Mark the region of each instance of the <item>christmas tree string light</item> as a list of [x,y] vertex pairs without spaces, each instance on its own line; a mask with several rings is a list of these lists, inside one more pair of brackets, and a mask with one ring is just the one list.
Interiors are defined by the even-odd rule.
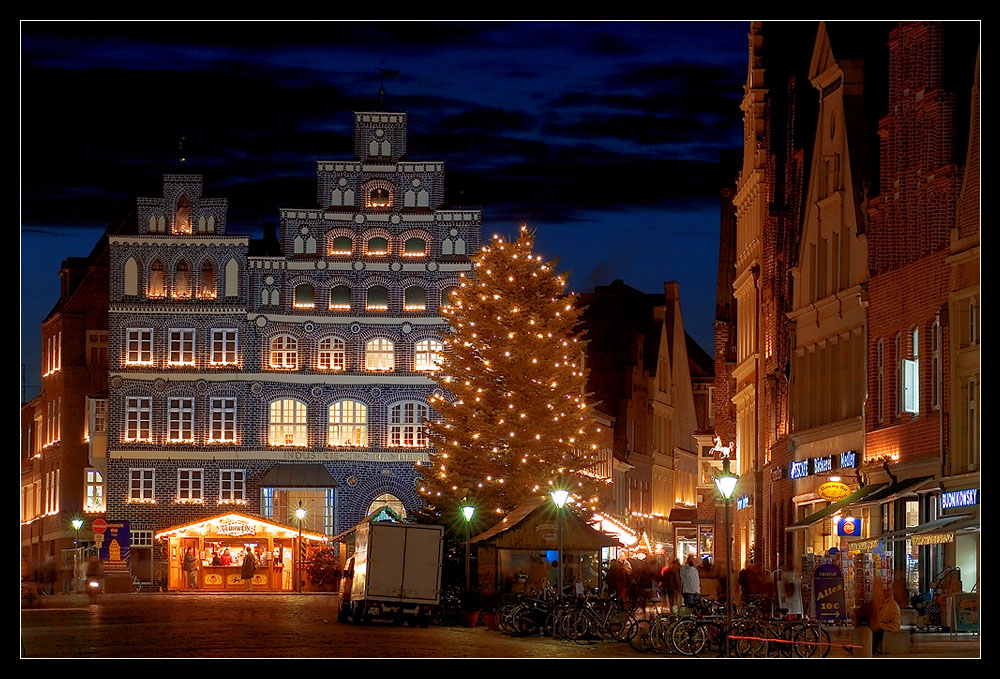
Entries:
[[[439,378],[448,395],[434,395],[429,400],[441,419],[427,424],[427,434],[437,449],[431,467],[437,471],[422,481],[421,491],[429,504],[447,504],[475,496],[477,503],[504,513],[555,481],[572,478],[580,503],[590,504],[596,497],[596,476],[591,470],[596,462],[598,428],[586,392],[586,371],[582,368],[584,345],[575,294],[565,292],[565,276],[554,274],[555,261],[546,263],[532,253],[534,235],[525,225],[512,243],[497,236],[473,258],[478,281],[466,278],[451,294],[441,312],[449,319],[452,331],[444,335]],[[572,403],[574,412],[568,415],[558,403]],[[463,375],[463,380],[449,380],[446,376]]]

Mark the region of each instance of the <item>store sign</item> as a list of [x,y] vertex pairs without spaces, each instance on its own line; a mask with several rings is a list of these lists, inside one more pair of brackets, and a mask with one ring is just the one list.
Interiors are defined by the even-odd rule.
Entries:
[[100,559],[105,572],[125,573],[129,572],[129,562],[131,542],[130,537],[130,521],[106,521],[105,539],[101,545],[100,552]]
[[741,510],[746,509],[750,506],[751,500],[749,494],[747,494],[737,498],[736,502],[736,506],[737,510]]
[[857,452],[853,450],[843,452],[839,456],[839,468],[857,468]]
[[911,544],[914,546],[921,546],[939,544],[945,544],[954,542],[955,535],[953,531],[946,533],[935,533],[915,535],[911,536]]
[[235,536],[252,535],[256,535],[256,526],[250,522],[240,519],[232,519],[218,522],[217,535]]
[[820,564],[813,573],[815,614],[820,621],[839,621],[845,618],[846,612],[845,593],[843,575],[840,569],[832,564]]
[[854,517],[843,517],[838,521],[837,530],[838,537],[857,537],[860,532],[860,521]]
[[540,533],[540,538],[545,542],[555,542],[558,538],[558,525],[556,524],[542,523],[544,524],[538,524],[535,529],[536,533]]
[[770,473],[770,479],[772,482],[780,480],[784,478],[784,467],[780,465],[772,466]]
[[851,491],[848,485],[838,481],[828,481],[820,485],[817,490],[817,494],[822,498],[830,502],[836,502],[843,499],[849,495]]
[[828,472],[832,470],[832,456],[828,456],[824,457],[817,457],[812,460],[813,473],[815,474]]
[[794,479],[803,478],[809,475],[809,460],[804,460],[802,461],[793,461],[790,465],[789,479]]
[[969,506],[979,504],[979,489],[965,489],[941,493],[940,498],[941,509],[947,509]]

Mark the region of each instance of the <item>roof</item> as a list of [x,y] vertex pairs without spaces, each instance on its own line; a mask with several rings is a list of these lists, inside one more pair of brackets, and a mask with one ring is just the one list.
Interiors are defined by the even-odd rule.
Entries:
[[[207,527],[211,524],[238,523],[251,525],[262,530],[267,533],[277,533],[284,537],[293,537],[301,534],[304,539],[324,542],[328,540],[327,535],[306,530],[302,530],[298,527],[279,523],[272,520],[237,512],[230,512],[170,527],[156,533],[155,539],[185,534],[189,531],[201,532],[201,526]],[[241,533],[230,533],[235,536]]]
[[[484,543],[496,540],[505,533],[526,524],[527,520],[538,512],[543,512],[547,509],[554,509],[554,505],[549,503],[547,495],[531,499],[515,508],[502,520],[486,531],[469,539],[470,543]],[[572,511],[565,511],[562,516],[566,520],[562,528],[567,538],[566,549],[606,546],[620,546],[619,540],[596,530]],[[540,524],[535,527],[533,538],[538,537],[539,529],[544,527]],[[586,544],[580,544],[581,535],[585,538]],[[522,548],[533,548],[528,544],[522,544]]]
[[273,467],[259,479],[259,485],[275,487],[312,488],[337,488],[337,483],[323,464],[319,463],[312,464],[280,463]]

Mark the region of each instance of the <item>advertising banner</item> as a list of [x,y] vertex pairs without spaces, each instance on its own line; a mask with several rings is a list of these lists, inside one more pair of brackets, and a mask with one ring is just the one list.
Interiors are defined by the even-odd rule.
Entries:
[[979,622],[978,609],[979,599],[977,594],[956,594],[951,597],[953,608],[953,613],[954,627],[955,631],[979,631]]
[[779,608],[786,610],[789,614],[800,615],[804,614],[802,598],[801,577],[800,573],[786,572],[779,572],[778,579],[776,585],[776,590]]
[[106,573],[120,572],[129,573],[130,537],[130,530],[129,521],[107,521],[103,544],[100,549],[100,557],[104,569]]
[[822,621],[842,621],[846,615],[845,593],[843,575],[840,569],[832,564],[821,564],[814,569],[813,578],[814,603],[817,618]]

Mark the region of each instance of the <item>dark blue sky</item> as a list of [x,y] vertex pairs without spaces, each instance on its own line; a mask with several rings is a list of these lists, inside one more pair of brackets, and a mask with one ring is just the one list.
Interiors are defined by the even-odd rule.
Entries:
[[259,236],[266,223],[278,223],[278,208],[315,206],[315,160],[352,157],[353,111],[376,108],[380,67],[400,73],[385,82],[387,108],[409,112],[409,158],[446,161],[448,203],[484,209],[484,235],[513,234],[523,220],[538,230],[537,250],[546,257],[558,257],[577,293],[619,279],[640,290],[659,293],[665,280],[679,280],[686,328],[711,354],[719,223],[719,150],[741,146],[740,100],[746,75],[747,22],[516,22],[512,23],[228,22],[26,22],[21,24],[21,162],[22,352],[29,397],[37,391],[40,356],[39,325],[58,299],[58,265],[67,256],[87,256],[103,228],[139,195],[158,195],[161,173],[177,170],[178,140],[183,135],[190,170],[204,173],[206,195],[230,198],[229,231]]

